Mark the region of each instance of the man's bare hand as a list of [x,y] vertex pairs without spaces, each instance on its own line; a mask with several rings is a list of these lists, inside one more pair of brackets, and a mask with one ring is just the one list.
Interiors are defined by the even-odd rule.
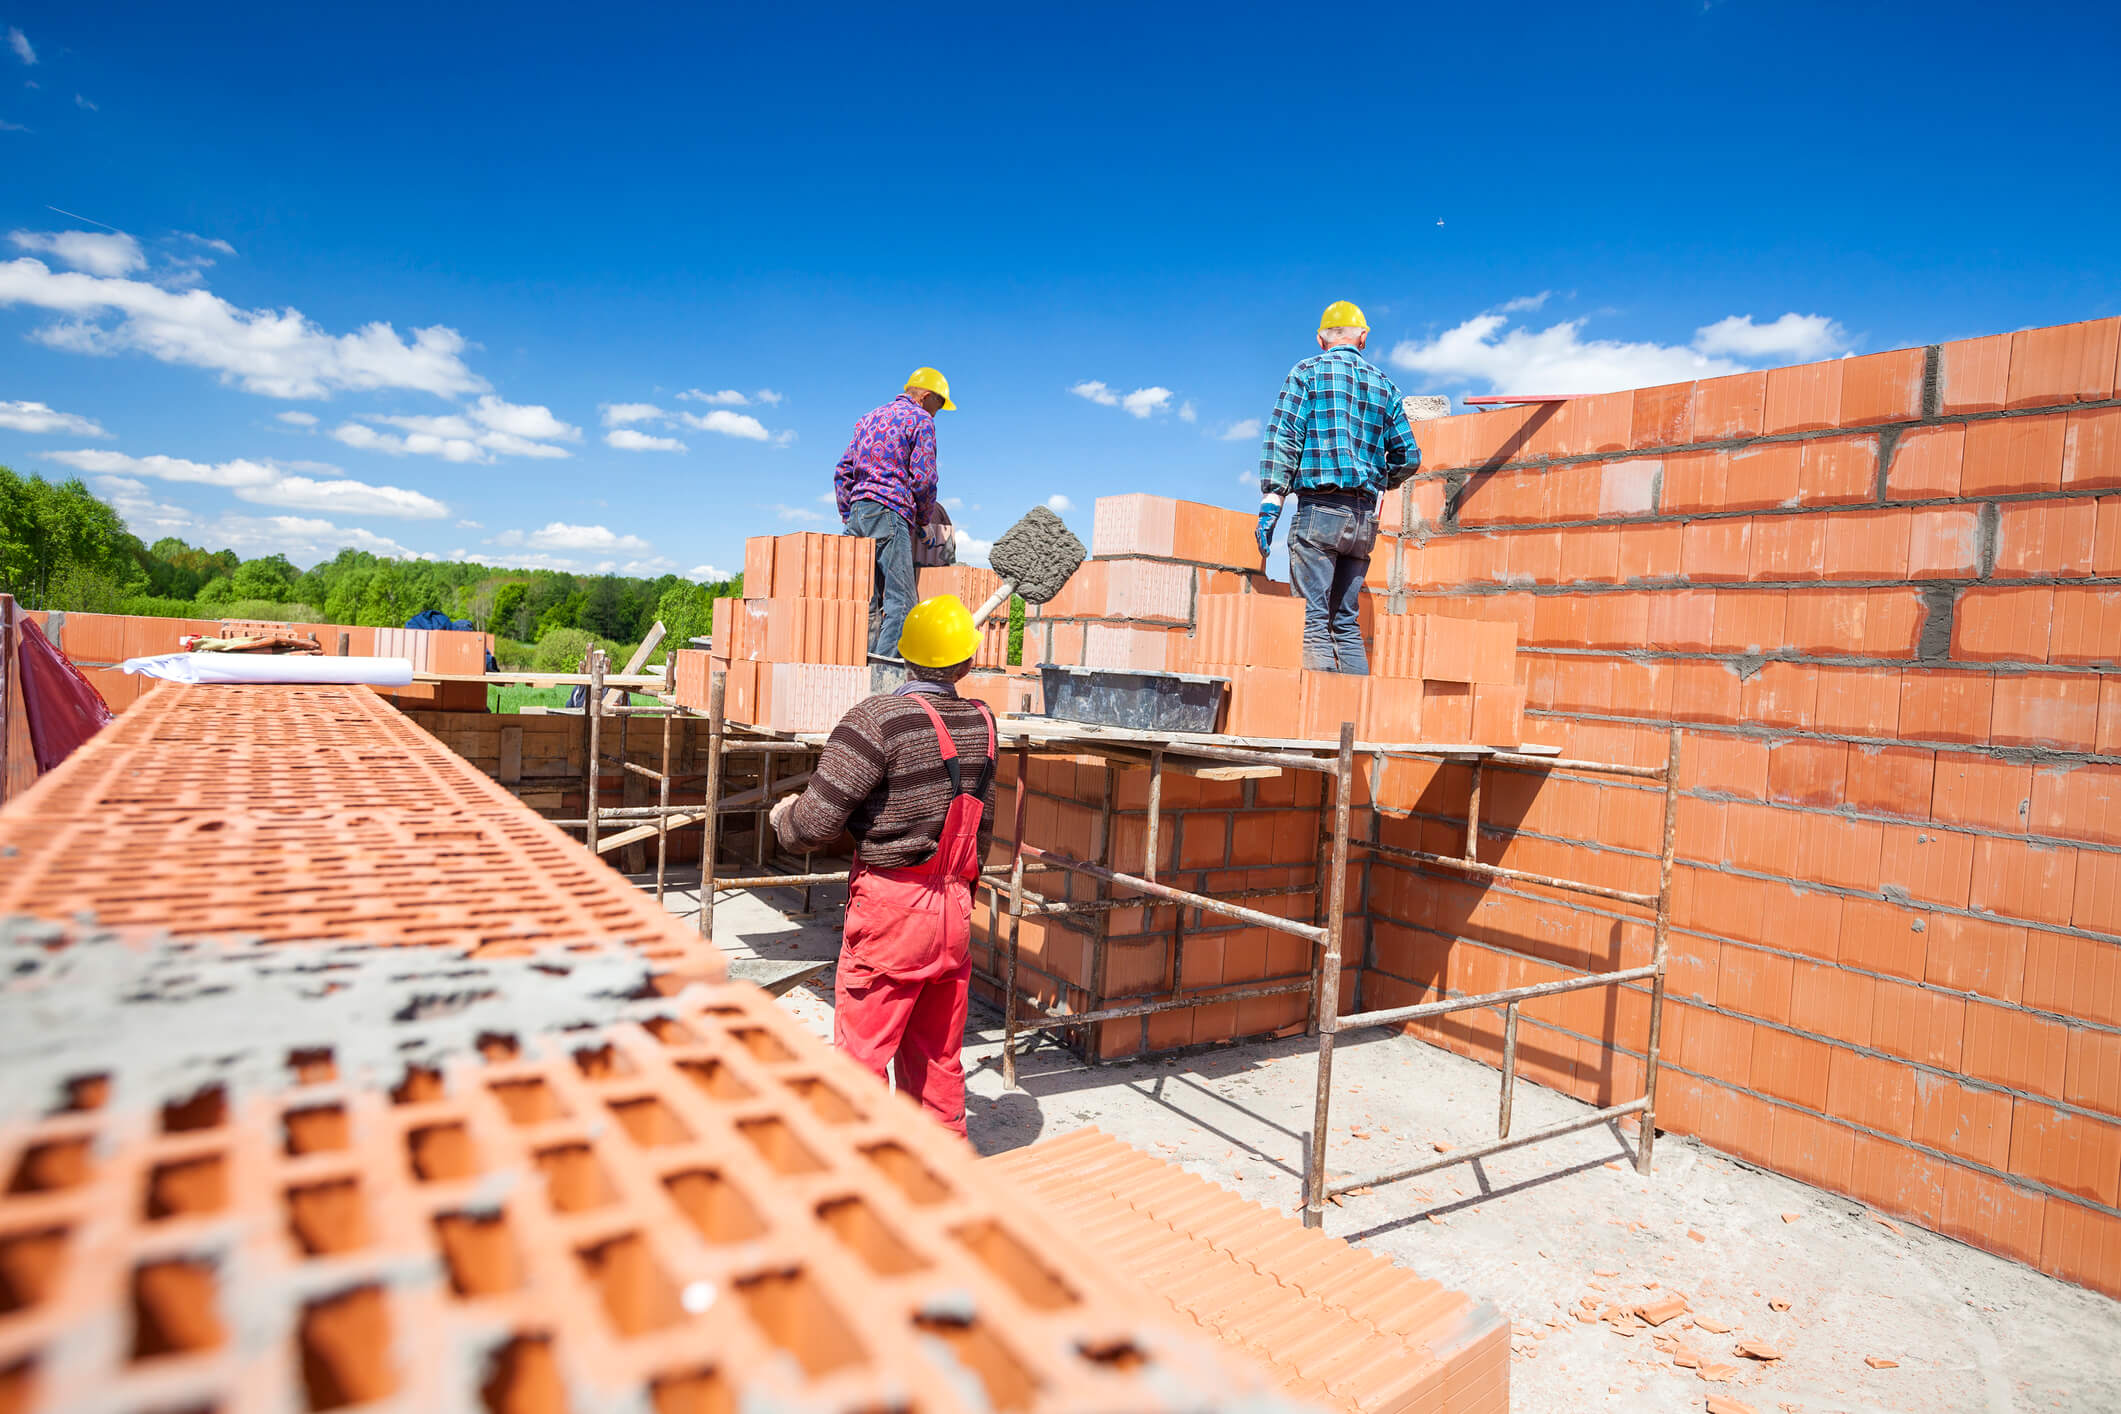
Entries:
[[794,808],[797,797],[790,794],[777,802],[770,811],[769,822],[778,836],[784,817]]
[[939,522],[926,525],[922,528],[923,537],[931,547],[940,548],[950,537],[953,531],[950,526]]

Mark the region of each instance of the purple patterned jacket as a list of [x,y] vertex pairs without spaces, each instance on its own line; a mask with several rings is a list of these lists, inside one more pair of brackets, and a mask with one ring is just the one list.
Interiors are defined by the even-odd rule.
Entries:
[[938,475],[934,418],[904,393],[859,419],[847,449],[837,464],[835,479],[836,504],[843,524],[847,521],[853,501],[861,499],[873,500],[893,509],[918,531],[935,496]]

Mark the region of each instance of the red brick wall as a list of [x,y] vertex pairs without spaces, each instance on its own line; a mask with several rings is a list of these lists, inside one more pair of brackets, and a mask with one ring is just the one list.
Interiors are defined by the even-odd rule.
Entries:
[[[1661,1126],[2106,1292],[2121,1293],[2121,528],[2121,405],[2117,403],[2117,319],[1422,423],[1424,474],[1401,493],[1389,583],[1407,609],[1513,621],[1521,633],[1527,737],[1587,758],[1660,764],[1672,722],[1684,728]],[[1373,865],[1366,1007],[1539,980],[1558,963],[1616,968],[1648,959],[1651,931],[1641,911]],[[1495,778],[1484,802],[1483,858],[1653,892],[1661,801],[1654,788],[1563,775]],[[1519,1056],[1532,1078],[1599,1100],[1639,1094],[1647,994],[1585,992],[1530,1009]],[[1456,850],[1468,778],[1460,768],[1436,768],[1385,839]],[[1499,1055],[1500,1016],[1472,1012],[1428,1033],[1490,1060]]]

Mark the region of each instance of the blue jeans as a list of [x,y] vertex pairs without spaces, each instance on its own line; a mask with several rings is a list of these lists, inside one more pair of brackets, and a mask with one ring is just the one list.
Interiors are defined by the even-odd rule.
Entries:
[[1302,647],[1304,668],[1368,676],[1367,656],[1359,624],[1360,597],[1376,536],[1376,499],[1367,493],[1300,495],[1288,538],[1291,579],[1306,605]]
[[874,540],[877,566],[871,595],[868,652],[874,655],[897,657],[899,640],[907,614],[915,602],[917,583],[912,551],[912,526],[901,514],[879,502],[864,499],[852,502],[844,533]]

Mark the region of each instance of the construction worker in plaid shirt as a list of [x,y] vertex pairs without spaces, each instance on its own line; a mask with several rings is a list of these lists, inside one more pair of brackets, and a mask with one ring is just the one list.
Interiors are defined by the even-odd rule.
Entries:
[[1378,530],[1379,492],[1401,485],[1418,470],[1419,456],[1400,393],[1390,378],[1363,356],[1369,328],[1360,308],[1340,300],[1325,309],[1316,337],[1321,353],[1296,364],[1282,387],[1265,434],[1260,472],[1262,496],[1256,539],[1264,562],[1286,498],[1293,493],[1298,501],[1288,538],[1291,581],[1306,603],[1302,664],[1307,668],[1367,676],[1368,664],[1358,618],[1360,598]]

